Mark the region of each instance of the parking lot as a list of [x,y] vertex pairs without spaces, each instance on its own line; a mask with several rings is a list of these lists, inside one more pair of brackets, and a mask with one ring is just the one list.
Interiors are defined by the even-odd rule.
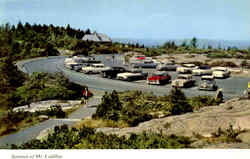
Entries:
[[[37,72],[47,72],[51,73],[60,71],[64,73],[66,77],[73,82],[83,85],[89,86],[89,88],[106,91],[110,91],[115,90],[119,91],[132,90],[140,90],[148,92],[152,92],[157,95],[164,95],[168,94],[171,89],[171,85],[169,84],[161,86],[153,85],[147,85],[145,81],[129,82],[115,80],[105,79],[100,77],[100,75],[87,75],[64,68],[64,61],[65,57],[53,57],[53,58],[34,60],[36,61],[29,62],[24,65],[25,69],[28,73]],[[222,88],[225,99],[230,99],[236,97],[242,96],[244,91],[247,87],[247,84],[250,79],[249,77],[240,77],[234,76],[236,77],[232,77],[225,79],[216,79],[217,85]],[[107,58],[107,57],[111,58],[111,55],[96,55],[96,59],[102,61],[106,65],[123,65],[123,59],[122,55],[115,55],[114,62]],[[197,86],[186,89],[183,89],[184,93],[188,96],[209,95],[214,96],[216,91],[200,91]],[[173,79],[175,79],[177,74],[176,72],[169,72]],[[151,72],[155,71],[152,69],[144,69],[144,71]],[[197,85],[201,77],[193,77],[197,80],[196,85]]]
[[[224,79],[217,79],[215,80],[218,86],[218,87],[222,89],[224,94],[228,94],[230,96],[242,96],[247,87],[248,81],[250,81],[250,78],[248,77],[241,77],[234,76]],[[112,59],[112,55],[96,55],[95,58],[101,61],[106,65],[108,66],[119,65],[123,65],[124,63],[124,59],[123,55],[114,55],[114,62]],[[198,86],[201,79],[200,76],[193,76],[193,77],[196,81],[195,86],[190,88],[185,88],[184,91],[198,91],[197,94],[198,96],[200,91],[202,93],[200,94],[214,95],[215,93],[216,92],[206,91],[202,91],[198,90],[198,89]],[[153,86],[147,86],[149,87],[153,87],[156,89],[159,87],[169,89],[171,89],[171,84],[165,84],[167,85]],[[179,73],[172,71],[167,72],[171,75],[173,81],[176,78],[178,74]],[[147,85],[146,80],[143,80],[139,81],[133,82],[141,85]],[[151,73],[155,72],[155,69],[141,69],[145,72]],[[94,75],[97,76],[101,76],[99,75]],[[124,66],[127,67],[129,66]]]

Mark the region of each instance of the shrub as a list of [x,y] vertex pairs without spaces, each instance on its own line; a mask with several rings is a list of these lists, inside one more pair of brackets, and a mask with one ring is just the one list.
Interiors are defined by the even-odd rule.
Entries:
[[17,90],[14,95],[16,100],[19,105],[29,104],[33,102],[44,100],[55,99],[67,100],[80,98],[82,95],[82,91],[85,87],[72,83],[61,74],[34,73],[33,73],[31,77],[25,82],[23,86],[17,88]]
[[111,120],[118,121],[120,118],[120,111],[122,110],[122,106],[117,93],[116,91],[113,91],[111,94],[105,93],[105,95],[103,96],[101,104],[98,105],[96,112],[93,116],[95,118],[101,118]]
[[211,106],[216,105],[218,104],[216,100],[212,97],[208,96],[199,96],[195,97],[191,97],[190,99],[188,99],[189,104],[192,106],[193,110],[197,110],[203,107],[207,106]]
[[210,66],[215,67],[215,66],[228,67],[238,67],[236,64],[230,61],[214,61],[216,62],[212,62],[210,65]]
[[19,146],[17,145],[11,145],[11,149],[74,149],[78,148],[85,149],[144,149],[175,148],[190,148],[190,144],[193,142],[187,137],[179,136],[172,135],[168,136],[161,133],[148,133],[144,132],[140,134],[132,134],[128,137],[122,136],[121,137],[112,134],[108,135],[101,132],[96,132],[94,128],[85,127],[78,129],[74,128],[70,129],[65,125],[61,126],[56,126],[53,133],[49,135],[47,139],[43,140],[32,140]]
[[191,112],[193,111],[192,107],[188,102],[184,94],[181,90],[177,88],[173,88],[170,93],[169,98],[171,107],[170,110],[171,114],[175,115],[179,115],[184,113]]

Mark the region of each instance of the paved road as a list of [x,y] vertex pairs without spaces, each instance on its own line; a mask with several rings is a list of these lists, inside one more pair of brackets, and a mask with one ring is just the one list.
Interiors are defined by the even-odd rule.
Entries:
[[[91,76],[69,70],[64,67],[63,63],[65,57],[53,57],[46,59],[48,58],[28,62],[23,65],[23,70],[29,73],[36,72],[63,72],[65,76],[71,80],[71,81],[82,85],[86,85],[90,88],[107,91],[118,90],[116,91],[135,90],[140,90],[148,92],[152,92],[157,95],[163,95],[168,94],[171,89],[170,85],[163,86],[159,86],[147,85],[144,83],[135,83],[113,80],[106,79],[96,76],[91,75]],[[247,86],[247,82],[250,81],[250,78],[236,77],[232,77],[227,79],[221,80],[216,80],[217,84],[223,89],[225,99],[228,99],[242,95],[244,90]],[[199,91],[197,87],[187,89],[183,89],[183,90],[187,96],[209,95],[214,96],[216,92],[203,91]],[[108,62],[106,57],[109,55],[103,56],[97,56],[97,60],[101,60],[108,65],[112,65],[113,63],[110,59]],[[119,55],[115,58],[117,59],[114,63],[118,65],[122,64],[122,59]],[[173,72],[169,74],[171,74],[174,80],[177,73]],[[196,79],[199,80],[199,77]]]

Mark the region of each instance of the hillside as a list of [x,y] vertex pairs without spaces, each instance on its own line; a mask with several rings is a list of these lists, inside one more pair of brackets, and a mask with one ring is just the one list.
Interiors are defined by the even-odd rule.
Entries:
[[[250,100],[245,99],[243,100],[237,99],[233,99],[217,106],[205,107],[196,112],[184,114],[185,115],[172,116],[164,118],[151,120],[147,122],[142,123],[136,127],[124,128],[121,129],[117,128],[100,128],[97,130],[108,134],[127,135],[131,133],[140,133],[144,131],[149,131],[156,132],[161,131],[165,134],[169,135],[172,134],[186,136],[193,138],[198,141],[194,142],[194,147],[213,148],[250,148],[250,132],[247,131],[250,130]],[[213,138],[214,134],[218,132],[218,129],[225,130],[230,128],[231,124],[234,131],[242,132],[235,138],[242,140],[242,142],[236,143],[217,142],[215,143],[211,142],[210,144],[207,140]]]

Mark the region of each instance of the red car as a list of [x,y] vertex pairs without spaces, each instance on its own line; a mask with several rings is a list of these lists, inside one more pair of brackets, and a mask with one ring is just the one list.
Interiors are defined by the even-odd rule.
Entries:
[[146,58],[146,56],[142,55],[138,55],[134,57],[138,60],[145,60]]
[[166,72],[156,72],[152,74],[153,75],[148,76],[147,81],[148,84],[154,84],[158,85],[165,84],[169,83],[171,80],[171,76]]

